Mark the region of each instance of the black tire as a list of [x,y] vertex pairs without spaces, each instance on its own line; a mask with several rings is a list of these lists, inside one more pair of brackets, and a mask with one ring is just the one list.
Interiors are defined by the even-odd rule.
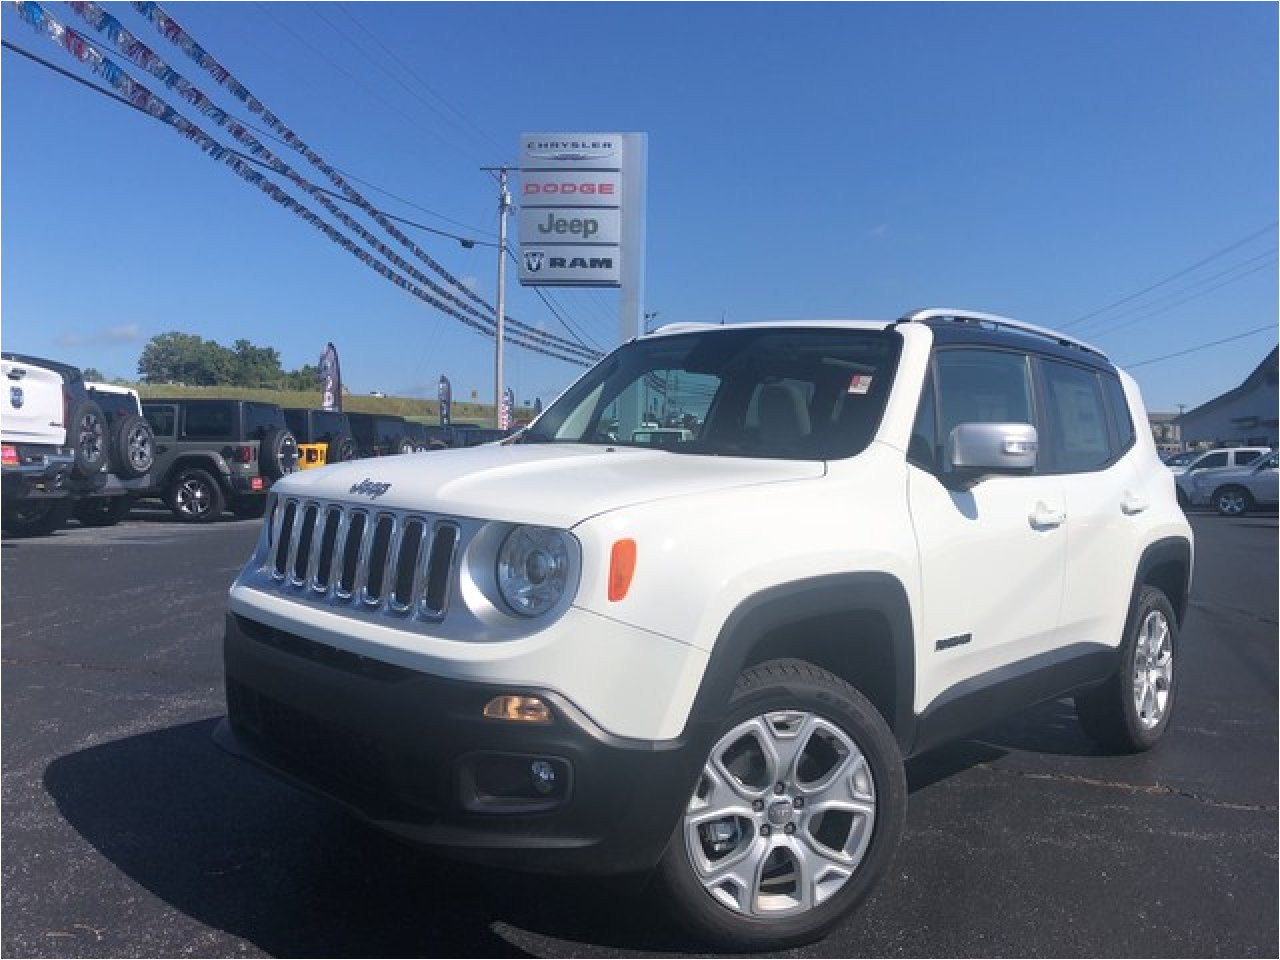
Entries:
[[264,516],[267,500],[267,495],[241,495],[233,499],[231,503],[231,510],[238,519],[260,519]]
[[190,523],[206,523],[217,519],[224,511],[225,499],[221,488],[213,476],[206,471],[198,468],[184,468],[175,473],[166,487],[165,502],[178,519]]
[[290,431],[280,428],[273,428],[264,435],[259,448],[259,462],[261,473],[272,480],[279,479],[297,468],[298,458],[298,447],[296,439]]
[[[1179,630],[1176,617],[1167,596],[1155,586],[1142,585],[1125,628],[1126,632],[1120,651],[1120,665],[1116,673],[1102,685],[1074,698],[1078,716],[1085,733],[1102,747],[1118,753],[1141,752],[1154,747],[1168,727],[1175,706],[1180,671],[1178,667]],[[1148,687],[1150,691],[1150,706],[1140,709],[1139,703],[1148,704]],[[1157,650],[1151,651],[1151,643],[1157,644]],[[1167,666],[1164,651],[1167,647]]]
[[130,513],[133,503],[133,498],[130,494],[112,497],[94,497],[81,500],[75,504],[74,515],[81,524],[88,527],[106,527],[116,525]]
[[1210,501],[1216,512],[1221,516],[1234,517],[1243,516],[1254,509],[1256,505],[1249,490],[1241,486],[1235,485],[1226,485],[1214,491]]
[[112,462],[117,475],[130,479],[145,477],[154,466],[155,445],[154,434],[148,422],[140,415],[128,415],[118,420],[111,431]]
[[18,501],[5,505],[0,513],[0,525],[7,534],[16,538],[48,535],[61,528],[71,515],[74,504],[70,499],[44,500],[40,499]]
[[100,472],[107,462],[109,445],[108,426],[102,411],[96,403],[88,400],[79,400],[72,404],[66,425],[67,445],[71,450],[74,458],[72,471],[83,479],[90,479]]
[[[713,807],[714,786],[704,771],[699,778],[656,871],[657,888],[672,915],[698,938],[719,949],[751,952],[781,949],[817,939],[832,929],[864,898],[889,865],[904,827],[907,795],[903,763],[895,740],[880,712],[856,689],[832,674],[803,660],[774,660],[751,667],[738,677],[727,714],[705,761],[709,769],[713,758],[745,758],[744,779],[720,781],[735,797],[758,791],[750,821],[739,813],[697,824]],[[701,878],[694,860],[713,868],[712,856],[759,861],[742,869],[754,877],[766,876],[789,858],[793,874],[782,873],[782,881],[804,872],[791,850],[813,851],[819,835],[826,846],[858,847],[849,857],[850,875],[841,878],[821,902],[798,913],[769,918],[751,917],[719,897],[735,898],[733,883],[727,880],[713,894]],[[815,772],[815,796],[839,785],[852,794],[861,789],[870,799],[871,814],[837,814],[831,819],[835,834],[848,833],[845,840],[830,837],[822,813],[806,813],[806,785],[798,780],[804,759],[812,769],[817,755],[837,766]],[[769,761],[752,767],[747,750],[737,750],[752,734],[738,732],[766,722],[782,744],[786,739],[786,723],[804,724],[799,733],[791,735],[798,744],[780,793],[768,783],[776,776]],[[718,837],[706,832],[712,825],[726,828],[733,836]],[[737,845],[725,853],[716,847],[720,842]],[[807,835],[803,845],[789,838],[796,834]],[[768,891],[771,900],[786,896],[775,889]],[[757,903],[754,885],[749,899]],[[809,885],[796,881],[796,890]]]

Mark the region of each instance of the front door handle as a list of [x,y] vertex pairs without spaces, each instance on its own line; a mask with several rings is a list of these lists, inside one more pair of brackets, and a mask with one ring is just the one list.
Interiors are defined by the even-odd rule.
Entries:
[[1037,503],[1035,507],[1028,517],[1031,526],[1036,529],[1051,529],[1060,526],[1066,519],[1065,511],[1054,510],[1041,501]]
[[1121,501],[1121,509],[1124,514],[1130,516],[1138,514],[1148,509],[1149,503],[1145,498],[1139,495],[1126,491]]

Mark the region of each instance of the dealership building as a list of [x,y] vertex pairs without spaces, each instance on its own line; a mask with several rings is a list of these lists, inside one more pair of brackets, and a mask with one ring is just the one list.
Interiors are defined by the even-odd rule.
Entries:
[[1180,441],[1188,447],[1251,445],[1278,446],[1278,407],[1280,403],[1278,360],[1279,347],[1272,350],[1251,374],[1237,387],[1181,415],[1177,420]]

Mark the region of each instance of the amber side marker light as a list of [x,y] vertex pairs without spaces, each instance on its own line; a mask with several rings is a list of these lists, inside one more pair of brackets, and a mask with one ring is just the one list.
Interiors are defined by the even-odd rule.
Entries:
[[608,598],[610,602],[619,602],[625,598],[631,584],[636,564],[637,550],[635,541],[631,539],[622,539],[615,542],[612,548],[608,587]]
[[486,718],[520,722],[544,724],[552,722],[552,714],[548,705],[538,697],[519,695],[503,695],[492,698],[484,707],[483,714]]

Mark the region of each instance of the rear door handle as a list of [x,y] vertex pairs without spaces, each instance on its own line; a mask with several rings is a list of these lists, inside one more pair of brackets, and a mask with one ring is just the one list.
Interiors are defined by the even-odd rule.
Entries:
[[1126,515],[1136,515],[1148,509],[1150,503],[1143,497],[1130,492],[1126,492],[1122,499],[1120,504],[1122,512]]
[[1052,509],[1042,502],[1038,502],[1028,518],[1031,526],[1036,529],[1051,529],[1060,526],[1066,519],[1065,511]]

